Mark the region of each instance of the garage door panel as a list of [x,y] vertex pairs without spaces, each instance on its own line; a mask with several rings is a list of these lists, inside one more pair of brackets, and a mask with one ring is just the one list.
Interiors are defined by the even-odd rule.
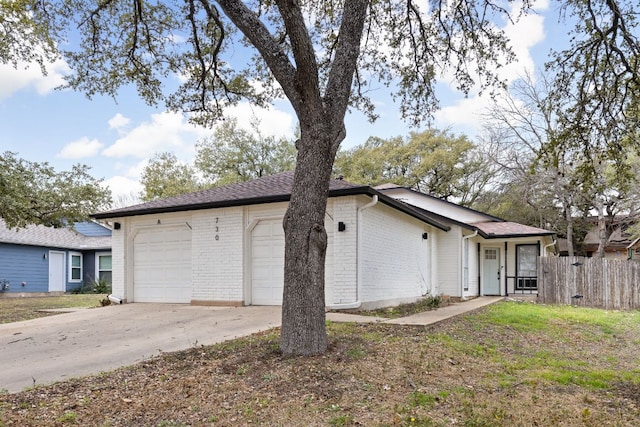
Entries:
[[259,305],[281,305],[284,282],[284,233],[281,219],[272,219],[268,220],[262,220],[252,229],[251,242],[251,254],[252,304]]
[[134,301],[143,302],[162,302],[185,303],[191,301],[191,231],[183,227],[159,227],[147,230],[141,230],[134,239]]

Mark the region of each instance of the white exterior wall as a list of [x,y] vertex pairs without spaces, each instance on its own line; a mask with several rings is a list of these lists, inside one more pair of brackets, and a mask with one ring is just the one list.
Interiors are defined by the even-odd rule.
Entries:
[[120,223],[120,230],[113,229],[111,238],[112,246],[112,295],[121,299],[126,300],[127,296],[125,292],[125,253],[126,249],[125,245],[127,232],[126,221],[119,218],[112,220],[112,223]]
[[429,239],[424,240],[421,235],[425,232],[431,234],[431,227],[396,210],[378,202],[378,204],[361,212],[361,224],[362,230],[359,258],[361,265],[359,270],[361,274],[361,299],[363,308],[371,308],[415,301],[432,291],[431,277],[429,269],[430,260]]
[[[333,260],[333,284],[327,305],[346,304],[354,303],[358,300],[357,287],[357,221],[358,201],[356,195],[329,199],[327,211],[333,218],[334,231],[333,245],[327,250],[332,250]],[[341,232],[338,231],[338,222],[344,222],[345,230]]]
[[[454,225],[450,232],[444,232],[385,205],[381,202],[359,213],[359,209],[373,199],[361,195],[329,198],[325,220],[329,241],[327,256],[326,283],[327,306],[337,306],[363,302],[362,308],[367,308],[413,301],[428,293],[460,296],[461,282],[461,228]],[[150,215],[112,219],[122,226],[112,234],[113,295],[133,302],[133,243],[137,229],[188,224],[191,229],[192,265],[192,301],[202,303],[251,304],[251,230],[260,219],[282,219],[288,203],[269,204]],[[472,266],[478,261],[476,256],[470,256],[470,292],[477,290],[477,271]],[[338,232],[339,221],[345,223],[345,231]],[[477,245],[470,242],[470,252],[476,250]],[[428,239],[421,238],[426,231]]]
[[193,211],[191,224],[192,232],[192,301],[203,302],[222,302],[240,304],[244,303],[244,281],[243,258],[244,245],[243,232],[243,207],[233,207],[198,211]]
[[[464,291],[464,285],[462,291],[462,297],[465,298],[477,296],[479,295],[478,278],[479,271],[478,256],[478,242],[482,240],[480,237],[472,237],[468,239],[468,252],[466,255],[468,258],[468,289]],[[463,269],[464,267],[464,258],[465,254],[463,254]],[[464,243],[462,243],[462,248],[464,251]],[[464,269],[462,279],[464,281]]]
[[438,294],[461,297],[462,272],[461,269],[461,262],[462,248],[461,250],[462,229],[458,226],[452,224],[449,232],[438,232],[437,258],[438,272],[436,287]]

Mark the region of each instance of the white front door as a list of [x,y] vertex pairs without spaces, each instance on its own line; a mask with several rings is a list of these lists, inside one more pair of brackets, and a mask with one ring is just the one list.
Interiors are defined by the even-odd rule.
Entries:
[[483,295],[500,295],[500,248],[494,247],[485,247],[483,253],[483,273],[482,277],[483,281]]
[[65,292],[66,288],[65,283],[66,279],[65,270],[65,252],[49,251],[49,281],[48,288],[49,292]]

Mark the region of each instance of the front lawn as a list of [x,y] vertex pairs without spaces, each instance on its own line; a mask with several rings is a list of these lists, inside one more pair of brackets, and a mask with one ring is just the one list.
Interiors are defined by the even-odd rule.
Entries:
[[9,323],[54,315],[54,313],[40,311],[40,310],[66,308],[89,308],[101,306],[101,300],[105,299],[107,295],[97,294],[71,294],[69,295],[37,297],[4,297],[0,298],[0,323]]
[[307,358],[283,358],[278,351],[278,329],[213,346],[166,354],[136,365],[91,377],[71,380],[10,395],[0,393],[0,426],[303,426],[640,426],[640,313],[538,305],[502,301],[469,314],[426,327],[367,324],[329,323],[330,349],[325,355]]

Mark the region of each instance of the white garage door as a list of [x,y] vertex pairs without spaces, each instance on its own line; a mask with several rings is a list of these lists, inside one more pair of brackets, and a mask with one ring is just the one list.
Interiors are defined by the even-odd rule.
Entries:
[[278,219],[260,220],[252,231],[251,246],[252,272],[252,305],[281,305],[284,281],[284,232],[282,228],[282,220]]
[[191,231],[187,227],[181,226],[174,227],[160,227],[140,230],[134,239],[134,302],[190,303],[191,298]]
[[[284,283],[284,249],[285,243],[284,232],[281,219],[270,219],[268,220],[260,220],[252,231],[251,242],[252,305],[282,305]],[[325,264],[325,290],[327,303],[332,302],[333,280],[333,267],[332,244],[333,236],[332,229],[333,223],[326,223],[328,235],[328,246]]]

